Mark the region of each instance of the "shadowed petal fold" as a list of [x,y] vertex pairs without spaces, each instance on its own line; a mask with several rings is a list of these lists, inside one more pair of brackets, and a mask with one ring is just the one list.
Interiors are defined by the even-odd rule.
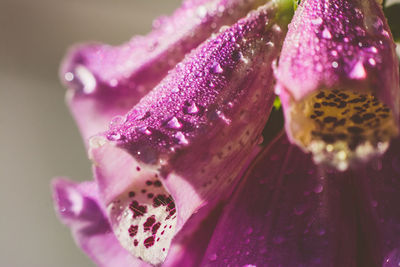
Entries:
[[312,152],[316,161],[330,164],[341,170],[345,170],[353,162],[364,161],[375,155],[381,154],[387,149],[390,139],[398,134],[400,98],[398,63],[395,53],[395,45],[381,7],[375,0],[362,0],[324,1],[303,0],[299,6],[291,23],[283,47],[277,72],[278,83],[277,88],[284,108],[286,129],[291,141],[297,144],[305,150]]
[[68,89],[67,102],[79,126],[85,142],[91,136],[105,130],[111,118],[115,116],[124,114],[128,111],[150,90],[161,81],[170,69],[183,59],[184,55],[197,46],[224,25],[231,25],[250,11],[265,1],[257,0],[188,0],[170,17],[162,17],[153,22],[153,31],[146,36],[135,37],[125,44],[116,47],[102,44],[88,44],[76,46],[70,50],[63,63],[61,70],[61,78]]
[[167,255],[171,240],[182,227],[191,215],[207,204],[208,211],[233,188],[239,174],[250,158],[260,140],[261,133],[270,112],[274,98],[272,88],[274,83],[271,63],[278,55],[285,33],[285,24],[291,15],[292,6],[291,1],[274,1],[252,12],[230,28],[226,28],[205,42],[179,63],[159,85],[147,95],[125,116],[111,126],[105,138],[98,136],[91,139],[90,155],[94,163],[94,172],[115,233],[122,245],[133,254],[153,264],[160,264]]
[[370,166],[344,172],[324,169],[314,164],[311,158],[289,143],[286,136],[282,136],[261,154],[249,171],[229,202],[216,228],[205,256],[202,266],[280,266],[284,267],[295,266],[341,266],[354,267],[397,266],[400,262],[400,213],[398,208],[400,183],[400,139],[396,139],[382,159],[374,161]]
[[111,228],[99,198],[97,186],[94,182],[85,182],[79,184],[62,178],[58,178],[53,181],[53,196],[55,207],[61,221],[71,228],[75,240],[78,245],[94,262],[100,266],[121,266],[144,267],[149,265],[135,258],[121,247]]
[[202,266],[278,266],[286,267],[299,266],[309,267],[318,266],[355,266],[356,240],[353,235],[356,231],[356,217],[353,213],[355,209],[348,183],[345,179],[337,179],[329,180],[316,168],[311,159],[296,147],[290,144],[284,134],[272,143],[258,158],[228,203],[223,215],[216,228],[205,257]]

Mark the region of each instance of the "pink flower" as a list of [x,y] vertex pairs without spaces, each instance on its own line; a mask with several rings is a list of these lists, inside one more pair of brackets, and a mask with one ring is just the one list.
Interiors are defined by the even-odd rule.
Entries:
[[[79,184],[63,178],[56,178],[53,183],[55,205],[62,221],[70,227],[78,245],[100,266],[380,266],[393,266],[400,262],[400,210],[395,207],[398,200],[400,172],[399,140],[389,141],[398,134],[399,90],[398,64],[390,32],[380,8],[373,0],[341,1],[337,3],[303,0],[296,11],[286,37],[287,27],[293,12],[293,2],[289,0],[264,1],[250,0],[187,0],[171,17],[157,20],[151,33],[144,37],[137,37],[117,48],[98,44],[78,46],[67,55],[60,73],[68,89],[68,103],[79,126],[93,164],[94,181]],[[282,100],[288,137],[283,132],[266,147],[262,149],[262,132],[273,107],[275,80],[273,66],[278,81],[276,88]],[[315,161],[324,163],[319,166],[291,142],[312,153]],[[380,122],[369,126],[369,119],[364,116],[373,112]],[[341,115],[337,114],[341,101],[351,110]],[[272,131],[274,125],[269,123],[264,131]],[[337,66],[332,65],[332,56],[336,58]],[[340,134],[347,134],[346,138],[338,138]],[[344,118],[344,123],[333,126]],[[357,126],[361,131],[350,131]],[[357,124],[356,115],[362,119]]]

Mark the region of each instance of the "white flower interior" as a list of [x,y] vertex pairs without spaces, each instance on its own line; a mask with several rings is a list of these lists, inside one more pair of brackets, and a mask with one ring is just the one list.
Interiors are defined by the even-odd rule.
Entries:
[[291,120],[290,129],[292,136],[299,145],[304,149],[312,153],[315,161],[318,163],[325,163],[334,167],[342,171],[346,170],[351,164],[357,161],[364,161],[375,155],[379,155],[385,152],[389,145],[390,139],[398,134],[397,126],[390,108],[380,101],[372,94],[363,94],[351,91],[327,90],[321,90],[292,105],[290,112]]

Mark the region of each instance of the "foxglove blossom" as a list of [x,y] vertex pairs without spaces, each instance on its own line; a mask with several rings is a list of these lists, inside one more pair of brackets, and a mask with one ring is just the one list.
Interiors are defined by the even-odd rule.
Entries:
[[60,75],[63,82],[69,89],[67,93],[67,102],[73,115],[77,122],[86,143],[89,137],[107,129],[107,125],[114,116],[125,114],[146,94],[164,78],[169,70],[182,60],[185,55],[225,25],[231,25],[250,11],[265,2],[267,0],[186,0],[180,8],[170,17],[162,17],[153,22],[153,31],[146,36],[135,37],[125,44],[117,47],[97,43],[80,45],[71,49],[63,62]]
[[381,7],[375,0],[338,1],[314,1],[306,0],[301,3],[291,23],[282,51],[277,72],[278,85],[277,90],[280,95],[285,114],[285,124],[290,140],[306,150],[312,152],[317,162],[326,162],[342,170],[347,169],[350,163],[369,159],[373,155],[382,154],[387,148],[391,138],[398,135],[400,99],[398,63],[395,54],[395,45]]
[[[62,67],[61,76],[68,88],[67,101],[79,126],[93,164],[94,181],[77,183],[59,177],[53,181],[53,194],[56,208],[62,221],[69,226],[78,245],[100,266],[396,266],[400,261],[400,215],[397,207],[400,175],[399,140],[395,139],[389,147],[389,140],[397,135],[399,111],[399,80],[393,40],[380,6],[374,0],[340,1],[301,1],[284,41],[294,4],[292,0],[186,0],[172,17],[156,20],[152,33],[144,37],[137,37],[119,48],[96,44],[78,46],[69,52]],[[274,102],[273,87],[281,97],[285,117],[286,131],[260,152],[261,134]],[[312,151],[314,161],[303,152]],[[383,158],[370,159],[386,151]],[[272,131],[271,124],[264,131]],[[369,160],[370,166],[361,165]]]
[[[171,247],[173,254],[182,254],[182,261],[188,262],[178,243],[172,239],[179,233],[182,237],[196,230],[196,226],[228,196],[236,184],[242,170],[254,153],[258,151],[257,145],[262,141],[261,134],[274,100],[272,63],[279,54],[293,5],[291,1],[274,1],[256,9],[230,27],[223,27],[214,35],[186,56],[184,60],[175,66],[162,81],[124,116],[118,116],[112,119],[107,132],[92,137],[88,142],[98,193],[99,209],[108,220],[107,231],[112,230],[120,245],[134,256],[154,265],[163,263]],[[70,211],[80,219],[73,196],[62,185],[62,181],[55,183],[56,203],[70,203]],[[87,247],[86,236],[74,224],[75,235],[82,247],[87,249],[89,255],[96,254],[91,252],[95,247]],[[174,265],[179,257],[170,257],[165,264]],[[78,185],[73,185],[77,194],[85,198]],[[178,236],[174,239],[185,243],[185,238]],[[189,218],[191,224],[184,228]],[[87,84],[81,80],[84,89]],[[102,259],[95,259],[100,265]],[[99,101],[95,96],[92,100]]]

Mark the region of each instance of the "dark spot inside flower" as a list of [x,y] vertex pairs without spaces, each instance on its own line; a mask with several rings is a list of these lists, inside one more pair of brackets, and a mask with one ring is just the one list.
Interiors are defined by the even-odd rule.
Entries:
[[133,197],[135,196],[135,192],[131,191],[128,193],[128,196],[132,198]]
[[136,168],[137,171],[140,171],[141,169],[138,165]]
[[144,215],[147,211],[147,207],[139,204],[137,201],[132,201],[130,205],[129,204],[129,208],[133,213],[133,218],[136,218]]
[[143,225],[144,229],[144,231],[149,231],[153,225],[156,221],[155,217],[153,214],[152,216],[147,218],[147,219]]
[[142,189],[141,192],[142,194],[143,192],[143,194],[147,192],[147,190],[146,189]]
[[363,118],[362,118],[357,114],[353,115],[350,119],[352,121],[357,124],[361,124],[363,122]]
[[148,180],[147,182],[146,180],[146,185],[148,185],[149,186],[153,184],[153,182]]
[[325,113],[322,111],[315,111],[315,116],[317,116],[318,117],[323,115]]
[[363,115],[363,120],[367,120],[371,119],[375,117],[375,114],[371,113],[367,113]]
[[139,241],[135,239],[134,242],[134,246],[137,246],[139,242],[137,242]]
[[154,194],[153,193],[149,193],[147,196],[149,199],[153,198]]
[[138,232],[138,225],[131,225],[129,229],[128,230],[129,236],[132,237],[136,236],[136,235]]
[[347,129],[350,133],[357,134],[361,134],[359,133],[363,132],[363,129],[359,127],[353,126],[349,127]]
[[161,182],[157,180],[158,181],[156,181],[152,184],[156,187],[161,187],[162,185],[162,183]]
[[335,122],[338,120],[336,118],[331,116],[328,116],[324,118],[323,122],[326,123],[330,123]]
[[161,223],[159,222],[155,224],[154,224],[151,230],[152,230],[152,234],[155,235],[160,227],[161,225]]
[[148,237],[148,238],[144,240],[144,245],[147,249],[148,248],[154,245],[155,241],[154,237],[152,236]]

